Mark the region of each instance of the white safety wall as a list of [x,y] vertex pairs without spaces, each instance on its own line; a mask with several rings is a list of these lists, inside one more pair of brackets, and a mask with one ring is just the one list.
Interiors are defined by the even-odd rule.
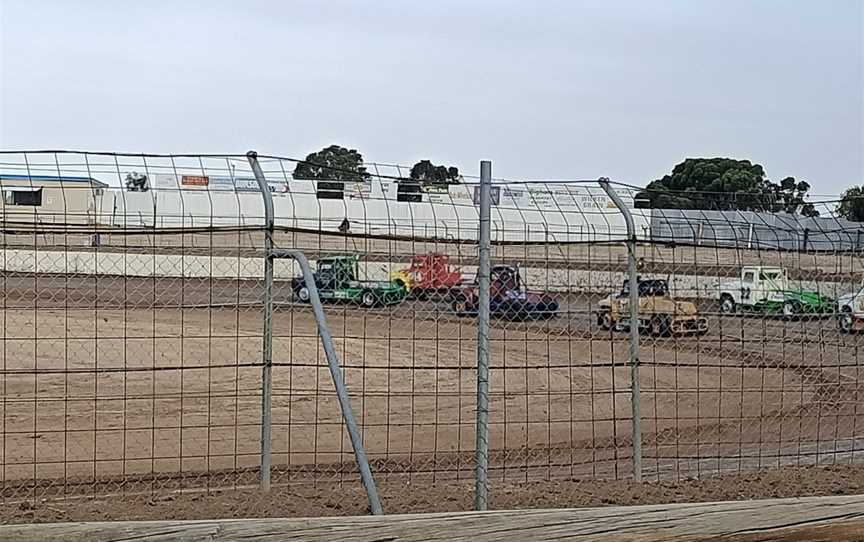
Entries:
[[[315,231],[337,231],[345,218],[349,220],[351,233],[436,239],[473,240],[477,238],[479,216],[474,193],[478,185],[462,184],[423,191],[421,202],[397,201],[397,182],[374,178],[366,183],[350,183],[346,185],[343,200],[317,199],[314,181],[295,180],[271,187],[277,226]],[[494,241],[575,242],[621,239],[627,233],[624,218],[600,187],[559,183],[508,184],[496,183],[493,187],[492,233]],[[215,185],[203,188],[182,187],[174,177],[159,179],[148,192],[115,191],[105,197],[99,219],[102,224],[124,227],[184,228],[218,226],[253,226],[263,224],[263,205],[260,191],[248,189],[248,179],[243,187],[227,190]],[[649,231],[650,213],[631,208],[640,238]],[[626,204],[632,206],[632,194],[623,188],[619,193]]]

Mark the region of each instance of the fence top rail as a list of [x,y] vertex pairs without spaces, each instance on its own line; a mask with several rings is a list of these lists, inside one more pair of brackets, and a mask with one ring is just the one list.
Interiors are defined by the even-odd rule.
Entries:
[[432,540],[468,540],[475,542],[498,540],[579,540],[604,541],[639,540],[644,541],[729,539],[740,541],[767,540],[852,540],[864,530],[864,495],[703,503],[696,503],[580,509],[440,513],[435,514],[323,518],[70,523],[0,526],[0,539],[30,541],[78,541],[128,539],[155,541],[182,539],[224,541],[269,537],[285,540],[391,540],[395,541]]

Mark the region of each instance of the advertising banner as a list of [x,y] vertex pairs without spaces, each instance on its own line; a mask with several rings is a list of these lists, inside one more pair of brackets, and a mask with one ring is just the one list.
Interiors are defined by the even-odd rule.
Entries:
[[449,191],[449,187],[445,185],[441,186],[431,185],[425,185],[420,188],[423,194],[422,199],[424,201],[432,203],[450,203],[451,201]]
[[351,199],[370,199],[372,192],[372,182],[346,182],[344,185],[344,195]]
[[[253,192],[260,192],[259,186],[257,180],[253,177],[212,176],[210,179],[210,189],[220,191]],[[288,187],[286,183],[281,181],[268,181],[268,185],[270,189],[271,193],[284,193],[288,191]]]
[[180,188],[177,177],[172,174],[154,174],[149,176],[152,183],[152,187],[158,189],[168,189],[179,190]]
[[185,187],[207,187],[209,184],[209,180],[208,176],[192,175],[183,175],[181,178],[181,184]]

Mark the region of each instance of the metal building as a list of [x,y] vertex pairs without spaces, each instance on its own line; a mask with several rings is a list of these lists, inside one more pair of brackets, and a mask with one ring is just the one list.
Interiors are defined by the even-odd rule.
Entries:
[[53,176],[40,176],[9,174],[0,174],[0,221],[7,223],[45,223],[90,224],[95,222],[97,213],[101,207],[107,184],[89,177]]

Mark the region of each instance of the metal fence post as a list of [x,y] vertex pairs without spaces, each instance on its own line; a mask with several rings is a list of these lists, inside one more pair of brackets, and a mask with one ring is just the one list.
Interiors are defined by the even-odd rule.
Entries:
[[640,482],[642,477],[641,405],[639,371],[639,315],[638,304],[639,300],[637,266],[637,240],[634,220],[630,211],[611,186],[608,179],[602,178],[598,181],[602,188],[621,212],[624,217],[627,230],[629,296],[629,320],[630,324],[629,345],[629,359],[631,370],[631,403],[633,454],[632,460],[634,481]]
[[475,510],[482,511],[488,508],[488,428],[489,390],[489,329],[490,307],[490,280],[491,208],[491,161],[480,161],[480,214],[478,286],[479,296],[478,320],[477,361],[477,387],[475,493]]
[[309,302],[312,306],[316,321],[319,335],[328,363],[328,367],[333,381],[344,422],[345,422],[363,484],[368,498],[371,514],[376,515],[383,515],[383,510],[365,450],[359,428],[350,403],[350,397],[342,375],[336,350],[327,324],[326,317],[312,270],[305,255],[298,250],[274,249],[271,253],[273,258],[290,258],[295,260],[301,269],[305,284],[309,291]]
[[265,252],[264,267],[264,311],[263,334],[261,421],[260,454],[260,488],[264,491],[269,491],[271,483],[271,427],[272,385],[272,333],[273,303],[272,293],[273,285],[273,261],[272,252],[273,246],[274,214],[272,197],[266,180],[257,159],[257,153],[249,150],[247,157],[261,191],[264,207],[265,220],[264,245]]

